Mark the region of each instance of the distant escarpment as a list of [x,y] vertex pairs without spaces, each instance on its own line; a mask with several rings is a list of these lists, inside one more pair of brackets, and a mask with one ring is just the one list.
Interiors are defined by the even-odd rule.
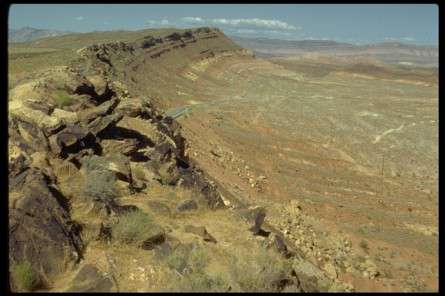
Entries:
[[[253,53],[239,46],[217,29],[204,27],[193,30],[185,30],[172,33],[166,36],[156,37],[149,35],[132,42],[122,42],[95,44],[78,50],[79,58],[73,62],[72,66],[78,68],[78,71],[86,75],[104,75],[111,79],[118,80],[126,84],[134,93],[150,95],[154,98],[155,103],[165,107],[169,97],[169,93],[175,84],[189,83],[187,76],[189,68],[196,64],[210,62],[224,56],[238,56],[253,57]],[[158,100],[159,97],[163,97],[162,101]]]

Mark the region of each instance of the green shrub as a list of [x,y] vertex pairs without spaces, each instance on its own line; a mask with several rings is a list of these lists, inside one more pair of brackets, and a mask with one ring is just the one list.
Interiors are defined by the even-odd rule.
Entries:
[[64,90],[59,90],[54,92],[54,99],[57,105],[58,104],[60,106],[68,106],[72,104],[73,102],[73,98],[69,96],[67,92]]
[[161,229],[159,225],[147,214],[139,210],[134,210],[136,211],[131,211],[124,214],[119,217],[119,221],[113,227],[112,232],[113,236],[117,241],[128,244],[138,244],[142,242],[149,237],[158,233]]
[[275,252],[260,248],[255,250],[251,249],[243,254],[231,258],[230,269],[230,273],[234,282],[236,282],[240,289],[245,292],[277,292],[280,290],[279,281],[288,277],[291,273],[291,264]]
[[15,283],[20,290],[25,291],[32,291],[37,287],[39,283],[39,279],[38,274],[36,274],[31,265],[28,261],[24,261],[20,263],[12,266],[12,274]]

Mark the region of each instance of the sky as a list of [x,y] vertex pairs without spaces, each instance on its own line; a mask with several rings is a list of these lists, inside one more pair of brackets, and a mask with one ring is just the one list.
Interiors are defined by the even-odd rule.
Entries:
[[261,37],[292,40],[319,39],[360,44],[394,41],[415,44],[438,45],[438,6],[433,4],[370,4],[366,5],[354,4],[244,4],[129,4],[15,4],[10,6],[8,23],[10,28],[16,29],[27,26],[36,28],[80,32],[119,30],[138,30],[148,28],[170,27],[183,28],[205,26],[218,27],[228,35],[246,37]]

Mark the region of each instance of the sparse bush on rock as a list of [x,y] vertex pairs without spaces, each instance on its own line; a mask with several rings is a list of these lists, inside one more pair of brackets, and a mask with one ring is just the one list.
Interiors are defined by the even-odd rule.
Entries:
[[85,193],[96,201],[109,202],[115,198],[116,196],[115,186],[116,178],[115,174],[107,169],[105,161],[101,157],[93,156],[85,161],[86,173]]
[[88,174],[86,181],[85,189],[85,193],[89,196],[91,196],[94,200],[99,201],[108,202],[112,200],[116,197],[115,186],[116,178],[113,172],[105,170],[96,170],[98,171],[93,171]]
[[290,263],[273,251],[258,248],[258,249],[247,252],[231,258],[230,273],[233,280],[243,292],[278,292],[281,288],[282,281],[287,279],[291,273],[291,268]]
[[128,244],[139,244],[148,238],[152,236],[157,234],[162,228],[147,214],[139,210],[134,211],[130,211],[120,216],[118,223],[113,226],[112,231],[113,238],[120,242]]

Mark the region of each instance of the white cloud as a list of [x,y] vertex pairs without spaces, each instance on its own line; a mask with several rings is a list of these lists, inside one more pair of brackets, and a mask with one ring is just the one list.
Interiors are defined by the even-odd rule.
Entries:
[[182,21],[189,23],[202,23],[205,21],[202,18],[198,17],[184,17],[183,16]]
[[302,27],[296,27],[285,22],[277,20],[261,19],[255,18],[235,19],[231,19],[220,18],[216,19],[209,20],[214,24],[233,26],[237,27],[242,26],[253,26],[263,28],[275,29],[288,30],[300,30]]
[[154,26],[164,26],[169,25],[169,21],[167,19],[163,19],[161,20],[149,20],[145,21],[146,24]]
[[78,21],[80,21],[84,20],[84,17],[83,16],[79,16],[77,17],[74,18]]
[[416,40],[412,37],[403,37],[402,40],[407,41],[414,41]]
[[416,40],[412,37],[385,37],[387,38],[383,38],[387,41],[403,41],[412,42]]
[[235,31],[236,33],[243,34],[255,34],[259,32],[257,30],[249,29],[239,29]]

